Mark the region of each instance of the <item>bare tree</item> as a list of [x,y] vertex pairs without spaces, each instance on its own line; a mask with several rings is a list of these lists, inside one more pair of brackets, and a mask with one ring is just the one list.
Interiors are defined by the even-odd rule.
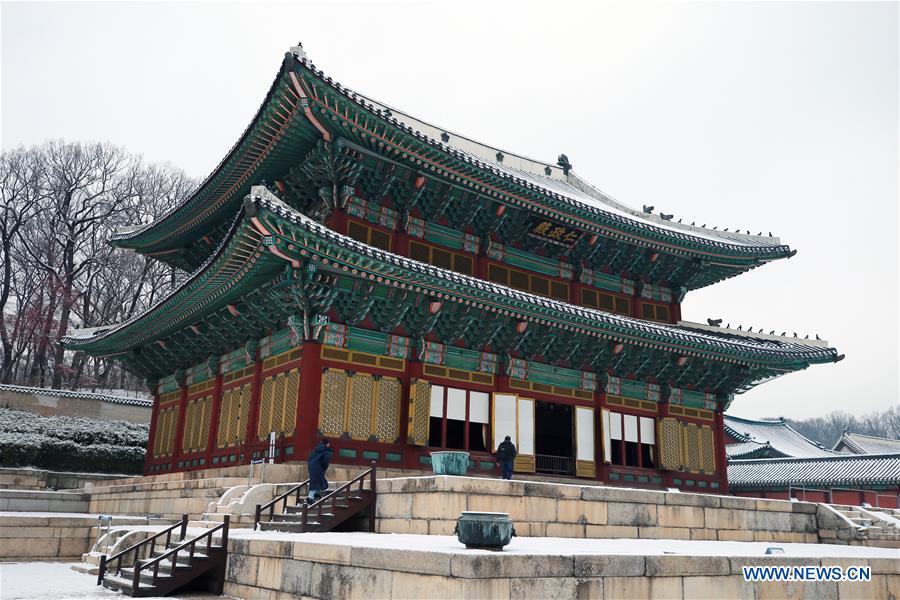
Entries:
[[145,165],[139,156],[105,143],[83,144],[52,141],[40,146],[3,153],[0,162],[0,190],[3,213],[0,217],[0,248],[4,262],[0,282],[0,338],[3,353],[0,374],[0,382],[21,382],[35,385],[103,387],[113,372],[130,385],[139,384],[112,362],[66,351],[57,343],[74,325],[81,327],[120,322],[145,310],[185,277],[167,265],[128,251],[113,249],[108,243],[109,235],[119,226],[144,224],[161,216],[189,194],[196,184],[177,169],[167,165]]

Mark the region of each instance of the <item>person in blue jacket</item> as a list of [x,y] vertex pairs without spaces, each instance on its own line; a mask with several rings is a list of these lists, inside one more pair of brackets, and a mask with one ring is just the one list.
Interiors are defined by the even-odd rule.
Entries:
[[312,451],[308,458],[309,484],[309,493],[306,502],[311,503],[318,497],[322,497],[322,492],[328,489],[328,483],[325,477],[325,473],[329,465],[333,451],[327,438],[322,438]]

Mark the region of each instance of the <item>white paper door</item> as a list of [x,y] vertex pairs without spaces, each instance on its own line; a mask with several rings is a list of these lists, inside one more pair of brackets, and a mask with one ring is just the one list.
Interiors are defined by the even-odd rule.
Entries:
[[593,422],[594,412],[592,408],[588,408],[577,406],[575,407],[576,421],[576,459],[582,461],[588,461],[593,462],[595,454],[594,437],[594,424]]
[[518,403],[518,441],[516,442],[518,454],[530,456],[534,454],[534,443],[535,439],[534,422],[534,400],[531,399],[519,398]]
[[610,424],[610,411],[602,408],[602,421],[601,426],[602,426],[603,454],[603,460],[608,463],[611,462],[611,447]]
[[504,440],[505,436],[509,435],[513,441],[517,439],[517,396],[512,394],[495,393],[493,397],[493,412],[492,445],[495,453],[500,442]]

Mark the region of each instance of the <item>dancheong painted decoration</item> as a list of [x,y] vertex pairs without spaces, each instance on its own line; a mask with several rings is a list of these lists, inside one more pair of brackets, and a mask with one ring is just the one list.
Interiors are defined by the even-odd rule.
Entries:
[[517,471],[644,486],[716,491],[727,490],[723,412],[735,395],[773,377],[842,358],[827,343],[746,332],[681,321],[680,307],[685,294],[794,253],[774,237],[721,231],[673,222],[668,216],[634,210],[605,195],[577,176],[565,155],[554,165],[498,150],[434,126],[347,89],[316,68],[298,46],[288,53],[259,111],[235,146],[202,185],[168,214],[149,225],[118,232],[112,243],[192,272],[186,283],[151,309],[125,323],[73,333],[63,341],[70,350],[114,358],[145,378],[156,396],[145,472],[154,473],[244,464],[266,451],[270,432],[276,433],[275,461],[303,460],[319,435],[333,438],[336,462],[427,470],[432,450],[469,450],[471,471],[488,473],[496,469],[493,452],[507,434],[518,446]]

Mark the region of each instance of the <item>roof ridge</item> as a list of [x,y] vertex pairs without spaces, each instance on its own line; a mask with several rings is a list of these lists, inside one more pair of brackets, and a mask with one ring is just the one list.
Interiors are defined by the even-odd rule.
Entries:
[[135,398],[123,396],[117,396],[92,392],[83,392],[72,390],[66,390],[16,385],[12,384],[0,384],[0,390],[4,390],[25,393],[53,395],[78,398],[93,399],[114,403],[147,406],[151,406],[153,401],[149,399]]

